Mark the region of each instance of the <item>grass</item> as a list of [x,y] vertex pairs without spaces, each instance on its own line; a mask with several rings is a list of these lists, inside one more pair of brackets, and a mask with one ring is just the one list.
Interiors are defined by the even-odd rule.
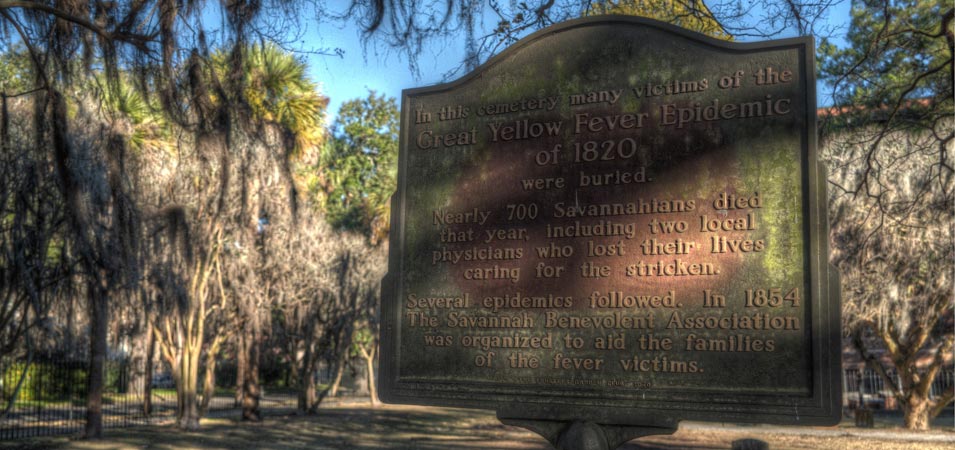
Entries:
[[[17,400],[14,404],[14,408],[21,408],[26,409],[38,407],[43,408],[65,408],[69,406],[84,406],[86,403],[85,397],[81,395],[75,395],[65,398],[51,398],[29,399]],[[140,394],[136,393],[127,393],[105,392],[103,396],[103,403],[107,405],[121,403],[125,401],[138,402],[140,398]],[[153,396],[158,396],[175,399],[176,394],[175,389],[152,389]],[[216,395],[221,395],[217,390]]]

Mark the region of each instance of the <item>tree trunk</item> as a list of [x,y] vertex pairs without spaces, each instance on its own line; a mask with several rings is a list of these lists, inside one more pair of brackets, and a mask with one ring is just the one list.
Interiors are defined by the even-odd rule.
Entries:
[[151,326],[146,325],[146,346],[145,375],[145,382],[143,390],[143,414],[147,417],[151,415],[152,411],[152,379],[154,371],[153,362],[155,356],[156,344],[156,339]]
[[145,343],[145,339],[142,332],[137,332],[130,338],[131,344],[128,366],[129,375],[126,381],[126,392],[135,395],[141,395],[144,390],[143,388],[146,383],[145,363],[145,356],[146,352]]
[[240,350],[247,355],[246,371],[243,377],[242,389],[243,393],[242,410],[242,420],[261,421],[260,401],[261,393],[259,382],[259,368],[261,361],[260,352],[261,330],[259,324],[259,315],[252,311],[253,316],[248,318],[246,328],[248,332],[244,339],[246,346]]
[[75,318],[76,314],[75,307],[76,300],[74,296],[68,296],[66,317],[67,321],[66,326],[66,331],[65,342],[67,346],[67,353],[69,358],[74,358],[79,359],[79,354],[77,342],[81,341],[78,338],[79,333],[76,332]]
[[87,418],[84,431],[84,437],[88,439],[102,439],[103,399],[105,378],[104,373],[107,350],[108,310],[106,294],[107,290],[102,288],[99,280],[89,283],[88,292],[88,306],[90,314],[90,346],[87,400]]
[[303,358],[303,360],[296,361],[295,370],[299,371],[296,376],[297,397],[297,410],[301,413],[306,413],[309,407],[308,398],[308,384],[313,379]]
[[298,373],[296,377],[298,389],[298,410],[304,414],[314,414],[317,409],[317,389],[315,377],[316,367],[316,357],[313,343],[303,342],[301,353],[296,352]]
[[216,358],[220,341],[216,338],[207,350],[203,380],[203,386],[202,397],[199,409],[200,417],[205,415],[208,411],[211,401],[215,394],[215,376]]
[[302,362],[301,370],[299,376],[298,409],[301,413],[310,415],[314,413],[313,405],[315,405],[316,395],[316,385],[315,381],[314,364],[308,358],[308,351]]
[[145,391],[145,387],[150,384],[151,375],[148,370],[149,349],[151,330],[146,317],[145,308],[141,308],[137,313],[135,328],[130,339],[131,343],[131,349],[129,359],[129,375],[127,379],[126,392],[141,396]]
[[343,352],[337,359],[335,371],[335,375],[331,384],[327,390],[327,395],[332,397],[336,397],[339,391],[345,368],[345,356]]
[[317,387],[313,375],[307,378],[305,391],[306,413],[310,415],[317,414],[319,405],[324,396],[325,395],[319,396],[317,391]]
[[922,397],[913,393],[902,403],[904,411],[904,424],[907,429],[924,431],[930,429],[930,421],[931,401],[927,398]]
[[236,337],[235,347],[236,349],[236,374],[235,397],[234,405],[238,407],[243,405],[244,394],[245,376],[248,370],[248,354],[246,351],[246,338],[245,333],[238,333]]
[[[261,394],[257,374],[253,376],[247,377],[243,389],[244,391],[242,407],[242,420],[247,421],[261,421],[260,400]],[[253,373],[258,371],[253,369]]]
[[177,401],[178,405],[177,412],[177,425],[181,430],[190,431],[195,431],[199,429],[199,424],[200,414],[198,402],[198,362],[199,356],[197,350],[190,348],[186,348],[181,351],[180,359],[179,378],[177,381]]
[[312,403],[309,410],[311,414],[317,413],[318,407],[323,400],[327,397],[336,397],[340,388],[345,368],[345,363],[344,354],[341,354],[338,358],[335,368],[335,374],[331,383],[319,393],[315,395],[314,403]]
[[373,343],[369,351],[362,350],[363,356],[365,356],[366,366],[366,376],[370,401],[372,407],[377,407],[381,404],[377,394],[374,364],[376,353],[376,348]]
[[200,417],[198,404],[197,391],[193,388],[179,395],[179,407],[180,413],[177,422],[178,428],[185,431],[196,431],[200,429],[199,420]]
[[297,398],[297,411],[300,413],[307,413],[308,409],[308,388],[305,384],[305,382],[300,382],[298,387]]
[[[338,396],[339,391],[345,368],[348,354],[352,342],[353,326],[352,319],[348,318],[345,322],[343,329],[339,330],[336,336],[336,344],[334,350],[336,353],[336,370],[335,377],[331,386],[328,391],[328,395],[334,397]],[[353,310],[355,307],[355,301],[351,301]]]

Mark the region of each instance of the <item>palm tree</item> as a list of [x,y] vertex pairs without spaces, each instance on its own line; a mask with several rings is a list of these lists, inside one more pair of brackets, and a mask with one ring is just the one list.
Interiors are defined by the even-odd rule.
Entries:
[[89,81],[89,91],[96,93],[100,108],[110,121],[116,130],[127,137],[130,148],[135,151],[156,150],[168,150],[172,148],[172,128],[166,119],[160,106],[151,102],[142,89],[138,89],[127,74],[120,74],[111,87],[107,85],[111,82],[101,75],[93,78]]
[[244,99],[250,107],[254,119],[277,126],[294,137],[294,149],[291,156],[296,159],[305,159],[314,154],[325,140],[325,114],[329,99],[321,94],[318,84],[309,79],[305,62],[271,43],[250,46],[246,51],[244,81]]
[[[244,241],[257,250],[253,256],[245,260],[227,259],[223,263],[244,274],[256,295],[229,293],[235,308],[232,318],[241,330],[235,337],[238,360],[237,399],[243,406],[243,419],[256,420],[260,419],[258,369],[265,325],[269,319],[268,310],[274,295],[267,287],[276,275],[268,260],[273,258],[280,242],[266,244],[264,227],[252,234],[244,217],[246,211],[257,211],[257,224],[267,223],[292,232],[297,212],[297,195],[318,171],[293,171],[295,164],[306,166],[317,159],[326,137],[325,116],[328,99],[320,93],[318,84],[309,79],[305,62],[274,44],[265,43],[236,49],[240,54],[220,52],[212,57],[215,76],[229,85],[227,104],[243,109],[242,123],[238,123],[250,139],[230,150],[242,160],[239,166],[258,167],[253,174],[238,167],[240,195],[230,195],[233,202],[239,198],[238,220],[231,223],[226,232],[232,234],[231,241]],[[272,169],[279,169],[289,189],[284,194],[270,188]],[[241,75],[230,78],[236,61],[241,61]],[[292,217],[273,215],[285,209],[292,211]]]

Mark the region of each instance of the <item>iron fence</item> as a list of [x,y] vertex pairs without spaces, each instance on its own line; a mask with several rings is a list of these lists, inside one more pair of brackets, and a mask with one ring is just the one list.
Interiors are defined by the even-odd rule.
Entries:
[[[85,423],[88,362],[84,361],[37,361],[31,363],[0,360],[0,441],[31,437],[81,433]],[[174,420],[176,411],[176,393],[170,377],[161,373],[142,377],[137,382],[130,379],[130,365],[125,361],[109,361],[106,368],[105,393],[103,403],[103,426],[109,428],[170,423]],[[878,374],[868,369],[862,371],[854,368],[843,372],[844,406],[853,407],[861,402],[871,407],[895,409],[890,390]],[[265,386],[259,406],[264,414],[290,413],[296,409],[297,395],[291,390]],[[220,417],[239,414],[240,408],[232,389],[220,389],[210,400],[207,416]],[[939,374],[932,387],[932,395],[938,395],[955,388],[955,371],[950,368]],[[321,383],[330,381],[333,374],[327,368],[318,374]],[[150,392],[151,398],[147,412],[146,392]],[[151,390],[146,389],[145,383],[150,383]]]
[[[843,376],[843,405],[847,407],[855,407],[860,405],[893,410],[898,408],[894,400],[891,386],[886,386],[886,380],[874,370],[867,368],[863,370],[856,368],[844,369]],[[938,373],[932,384],[930,394],[932,398],[940,396],[945,392],[955,389],[955,370],[949,368]],[[893,383],[898,384],[899,380],[896,371],[889,371],[888,374]]]
[[[0,361],[0,441],[31,437],[81,433],[85,425],[88,361],[66,361],[22,362]],[[105,391],[103,401],[103,428],[116,428],[140,425],[170,423],[175,419],[177,399],[174,387],[160,374],[131,381],[129,366],[125,361],[108,361],[106,369]],[[297,396],[291,390],[265,387],[259,406],[265,414],[288,413],[296,408]],[[210,400],[207,415],[214,418],[237,414],[240,409],[233,390],[219,389]],[[151,396],[151,402],[144,401],[147,391]],[[152,388],[147,390],[145,384],[150,383]]]

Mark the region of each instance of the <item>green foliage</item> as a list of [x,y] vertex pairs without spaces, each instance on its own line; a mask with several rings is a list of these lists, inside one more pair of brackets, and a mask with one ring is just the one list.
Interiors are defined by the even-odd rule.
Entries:
[[320,185],[324,208],[331,224],[339,228],[358,231],[369,236],[374,245],[386,238],[390,225],[390,197],[396,187],[398,144],[398,110],[395,98],[386,98],[371,91],[367,98],[351,100],[343,104],[334,127],[334,138],[325,148],[322,159],[325,177]]
[[15,95],[32,89],[32,73],[29,59],[25,49],[21,46],[16,46],[10,51],[0,54],[0,92],[9,95]]
[[[924,216],[937,221],[938,198],[951,198],[953,170],[951,153],[955,132],[952,127],[952,113],[955,108],[953,49],[955,42],[955,9],[940,0],[866,0],[853,3],[851,27],[848,34],[849,48],[840,49],[828,42],[821,43],[818,56],[822,79],[832,87],[835,107],[828,116],[831,131],[849,131],[853,137],[833,149],[830,168],[847,174],[831,178],[831,191],[850,195],[855,203],[863,203],[876,232],[886,233],[885,222],[920,228],[926,227],[919,216],[923,210],[931,213]],[[833,134],[834,142],[841,141]]]
[[[260,45],[254,45],[245,49],[245,67],[243,72],[244,100],[250,107],[255,119],[268,123],[277,124],[294,138],[293,156],[301,157],[321,146],[325,138],[325,130],[324,123],[328,99],[320,94],[318,84],[310,80],[307,74],[307,64],[303,60],[271,43]],[[220,51],[213,58],[214,64],[221,80],[228,72],[229,56],[226,52]]]
[[[87,371],[85,367],[72,365],[65,367],[60,365],[45,363],[32,363],[28,369],[17,399],[19,401],[60,401],[72,398],[82,398],[85,394],[87,387]],[[4,367],[2,375],[2,397],[6,402],[13,394],[26,366],[23,361]]]
[[127,393],[128,389],[128,376],[129,366],[128,362],[122,361],[107,361],[104,372],[104,384],[106,392],[121,393]]
[[649,18],[669,23],[719,39],[732,40],[732,36],[727,32],[702,1],[651,0],[606,0],[592,3],[586,14],[587,16],[608,14],[629,15]]
[[931,109],[950,116],[953,103],[953,20],[953,10],[950,3],[939,0],[867,0],[853,3],[851,25],[847,36],[850,46],[841,50],[825,39],[819,46],[818,55],[821,78],[833,87],[833,99],[836,105],[852,107],[849,113],[870,114],[877,109],[892,112],[901,107],[907,109],[907,116],[929,121],[936,115],[926,110],[926,104],[906,102],[911,100],[932,99]]
[[151,103],[140,89],[135,86],[128,76],[120,75],[112,87],[108,87],[108,80],[100,73],[89,82],[90,90],[97,93],[101,105],[114,121],[123,121],[127,125],[125,133],[128,137],[130,147],[139,150],[146,148],[172,148],[172,128],[164,116],[159,105]]
[[[86,362],[33,362],[29,367],[18,396],[18,401],[42,401],[49,402],[86,397],[88,371]],[[104,372],[104,386],[108,393],[126,393],[129,367],[128,362],[118,361],[107,361]],[[3,368],[0,396],[4,401],[9,399],[13,394],[26,366],[25,362],[17,362]]]
[[377,337],[376,333],[367,326],[363,326],[357,329],[356,329],[352,337],[352,342],[349,351],[350,356],[357,357],[362,355],[361,348],[367,348],[374,343]]

